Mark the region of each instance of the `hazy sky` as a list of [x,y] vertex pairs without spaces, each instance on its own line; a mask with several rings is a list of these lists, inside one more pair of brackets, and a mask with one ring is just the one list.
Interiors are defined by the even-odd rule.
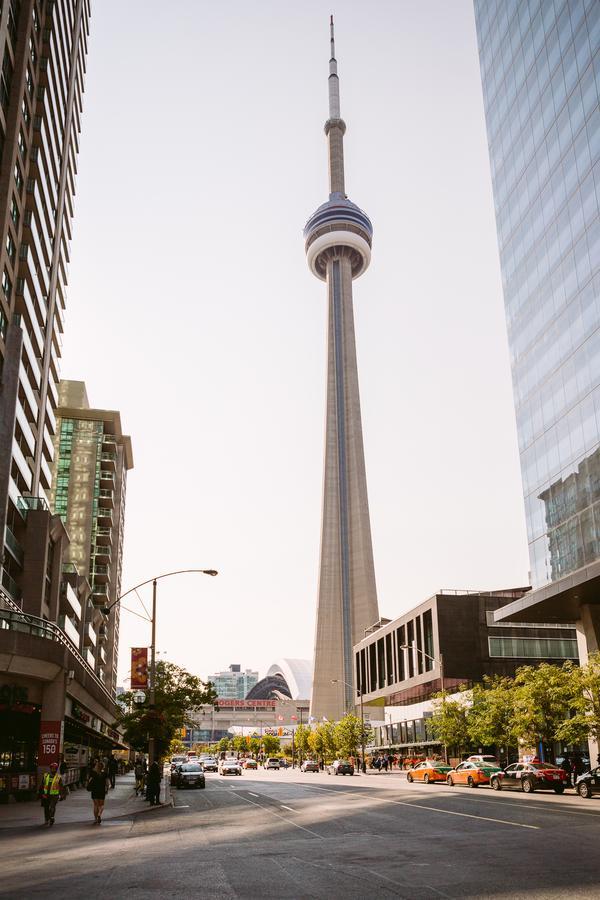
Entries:
[[[218,568],[220,577],[180,576],[159,584],[158,645],[172,659],[202,676],[235,662],[263,671],[277,656],[312,657],[319,551],[324,424],[326,288],[308,272],[301,231],[307,218],[327,197],[326,141],[329,3],[174,0],[94,0],[92,13],[62,374],[86,382],[92,405],[121,409],[123,426],[132,437],[135,466],[128,483],[123,589],[161,572],[198,566]],[[493,589],[527,583],[528,562],[505,327],[473,14],[471,0],[399,0],[366,4],[341,0],[334,6],[342,111],[346,124],[346,182],[349,196],[370,214],[375,231],[371,269],[355,283],[355,317],[371,519],[381,615],[395,617],[441,588]],[[149,627],[124,611],[121,618],[120,681],[129,673],[129,646],[150,643]]]

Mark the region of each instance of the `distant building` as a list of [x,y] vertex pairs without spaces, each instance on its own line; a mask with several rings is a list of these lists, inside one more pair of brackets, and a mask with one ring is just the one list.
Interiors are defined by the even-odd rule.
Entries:
[[247,700],[265,700],[289,698],[295,700],[301,700],[311,698],[313,664],[311,660],[280,658],[269,667],[266,674],[252,689],[247,695]]
[[249,691],[258,683],[259,673],[250,669],[242,671],[240,664],[231,664],[228,670],[219,672],[209,676],[209,680],[214,686],[218,698],[229,699],[244,699]]
[[577,637],[574,624],[559,624],[495,622],[495,611],[527,594],[528,587],[488,592],[465,592],[441,591],[393,621],[384,621],[354,647],[356,705],[360,703],[361,694],[367,719],[386,723],[374,727],[375,747],[391,748],[405,755],[425,753],[431,748],[439,748],[428,727],[432,696],[443,689],[451,693],[461,686],[481,682],[484,675],[512,676],[518,667],[546,662],[562,663],[567,660],[578,661]]
[[66,608],[61,626],[111,693],[116,689],[119,624],[119,608],[117,604],[107,616],[102,610],[120,596],[127,470],[133,467],[131,439],[122,433],[120,415],[117,411],[90,408],[84,382],[61,380],[59,386],[59,399],[52,471],[51,507],[66,526],[70,542],[63,561],[71,565],[73,578],[85,576],[91,587],[91,595],[84,603],[79,617],[75,608]]

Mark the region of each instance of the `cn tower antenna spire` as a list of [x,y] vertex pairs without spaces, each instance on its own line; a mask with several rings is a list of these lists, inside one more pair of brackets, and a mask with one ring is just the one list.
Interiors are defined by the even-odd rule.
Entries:
[[330,41],[329,84],[329,115],[330,119],[340,119],[340,114],[339,81],[337,71],[337,61],[335,55],[335,47],[334,24],[333,15],[330,16]]
[[341,118],[340,107],[339,82],[337,71],[337,61],[335,55],[335,44],[333,14],[330,18],[330,53],[328,86],[329,96],[329,117],[325,125],[325,132],[328,138],[329,175],[330,185],[330,198],[346,198],[345,187],[343,147],[343,137],[347,126]]

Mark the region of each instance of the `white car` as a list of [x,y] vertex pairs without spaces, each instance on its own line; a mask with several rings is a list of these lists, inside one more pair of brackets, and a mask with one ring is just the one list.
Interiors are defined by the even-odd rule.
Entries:
[[234,758],[228,758],[219,761],[218,770],[218,775],[242,775],[242,768],[239,761]]

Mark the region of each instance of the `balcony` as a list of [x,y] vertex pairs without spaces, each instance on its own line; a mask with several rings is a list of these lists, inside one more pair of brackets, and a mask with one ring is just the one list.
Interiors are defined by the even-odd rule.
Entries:
[[93,652],[89,649],[86,649],[83,654],[83,657],[88,666],[93,670],[97,677],[97,673],[95,673],[95,661]]
[[68,582],[64,582],[61,597],[61,610],[64,610],[67,615],[76,617],[80,622],[82,617],[82,608],[76,593],[72,586]]
[[116,449],[117,445],[115,437],[113,435],[105,434],[102,442],[103,452],[114,454],[116,458]]
[[97,515],[98,521],[101,526],[105,528],[112,526],[113,522],[113,515],[112,510],[104,507],[99,507]]
[[115,476],[113,472],[109,470],[102,469],[100,473],[100,482],[101,488],[106,489],[114,489],[115,483]]
[[5,546],[9,551],[16,562],[21,566],[23,565],[24,553],[22,548],[19,542],[9,527],[5,526]]
[[112,490],[107,490],[101,488],[99,492],[99,502],[101,507],[104,508],[114,509],[114,494]]
[[49,510],[46,500],[40,497],[24,496],[20,496],[18,502],[18,506],[20,510],[26,513],[28,511],[38,511],[40,510],[48,512]]
[[18,604],[21,597],[21,590],[14,580],[4,568],[2,570],[2,578],[1,580],[2,586],[7,592],[13,601]]
[[116,472],[116,453],[112,452],[101,452],[101,458],[102,466],[108,471]]
[[89,648],[91,646],[95,647],[97,639],[96,634],[91,624],[87,624],[84,629],[84,645]]
[[105,607],[109,601],[107,584],[95,584],[93,588],[92,597],[91,597],[94,607]]
[[104,588],[108,579],[110,574],[109,567],[104,564],[95,564],[93,571],[93,579],[95,587]]
[[79,634],[78,630],[68,616],[64,615],[58,617],[58,625],[77,650],[79,647]]
[[110,545],[101,545],[97,544],[93,558],[94,564],[106,565],[110,563],[112,554]]
[[112,528],[105,526],[101,526],[96,529],[96,545],[112,545],[113,537]]
[[107,661],[107,655],[104,646],[100,646],[98,650],[98,657],[97,657],[99,665],[105,665]]

